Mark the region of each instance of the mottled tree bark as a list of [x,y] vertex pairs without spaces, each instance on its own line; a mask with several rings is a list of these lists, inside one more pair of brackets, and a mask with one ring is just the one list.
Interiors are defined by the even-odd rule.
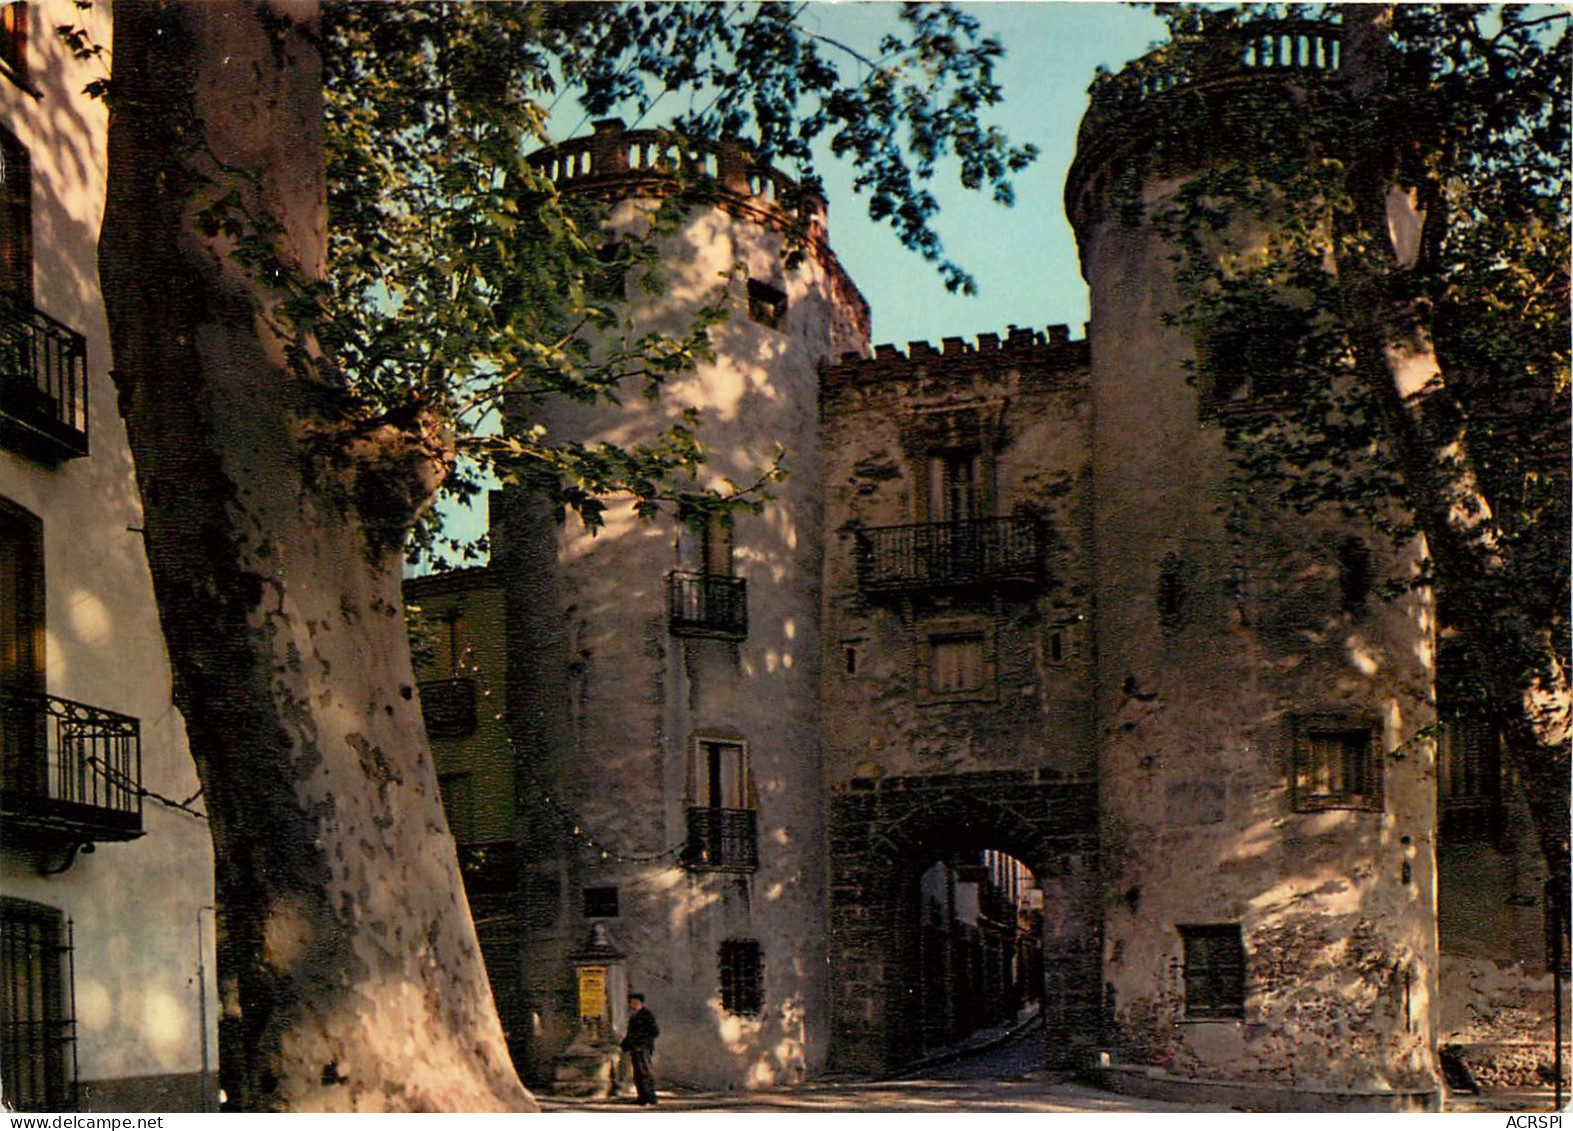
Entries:
[[468,913],[415,694],[400,597],[401,543],[448,467],[439,429],[422,411],[376,417],[360,409],[315,352],[309,322],[285,300],[322,276],[325,247],[321,74],[314,5],[216,0],[185,4],[126,0],[116,3],[107,196],[100,260],[116,383],[145,507],[146,544],[180,707],[201,778],[215,844],[221,995],[221,1081],[230,1107],[249,1110],[516,1110],[534,1107],[509,1062]]

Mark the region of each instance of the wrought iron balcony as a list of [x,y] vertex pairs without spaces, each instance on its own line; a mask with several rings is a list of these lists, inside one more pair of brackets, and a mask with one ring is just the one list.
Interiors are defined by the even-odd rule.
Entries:
[[687,839],[682,857],[683,864],[690,869],[752,871],[758,866],[756,816],[753,809],[727,809],[704,807],[690,807],[687,812]]
[[476,684],[471,678],[457,677],[452,679],[420,681],[419,686],[420,700],[428,737],[435,739],[453,739],[466,737],[474,733],[476,726]]
[[86,346],[84,336],[41,312],[10,299],[0,298],[0,441],[31,458],[54,460],[85,456],[88,452],[88,392]]
[[55,696],[13,693],[0,699],[0,815],[3,819],[3,840],[8,848],[130,840],[142,836],[141,748],[139,719]]
[[857,582],[864,591],[877,594],[983,586],[1037,586],[1043,579],[1043,532],[1040,520],[1014,517],[947,523],[926,523],[864,529],[857,534]]
[[668,575],[669,624],[671,633],[676,636],[740,640],[746,637],[748,629],[746,583],[744,579],[731,576],[677,571]]

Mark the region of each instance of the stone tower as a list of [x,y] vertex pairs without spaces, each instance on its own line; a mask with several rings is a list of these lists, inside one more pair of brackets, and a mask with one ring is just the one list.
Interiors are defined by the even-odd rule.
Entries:
[[1161,1077],[1206,1081],[1224,1097],[1262,1088],[1296,1110],[1321,1102],[1425,1108],[1438,1097],[1432,1026],[1437,983],[1433,747],[1419,732],[1433,719],[1431,603],[1420,593],[1381,601],[1376,586],[1412,576],[1416,557],[1327,510],[1296,517],[1232,470],[1222,439],[1229,413],[1269,413],[1288,394],[1251,342],[1275,331],[1265,326],[1219,326],[1203,351],[1168,317],[1180,309],[1170,244],[1156,221],[1181,186],[1238,141],[1230,110],[1244,99],[1295,99],[1338,73],[1338,29],[1323,23],[1262,22],[1210,32],[1192,52],[1149,55],[1095,89],[1065,193],[1089,290],[1101,853],[1108,887],[1103,917],[1104,1000],[1110,1084],[1129,1087]]
[[[573,519],[558,529],[526,499],[509,499],[494,516],[494,559],[505,584],[509,636],[508,709],[512,721],[524,857],[522,957],[527,1032],[515,1055],[528,1079],[563,1079],[585,1065],[584,988],[574,971],[592,958],[644,993],[661,1026],[660,1062],[667,1077],[714,1087],[757,1087],[802,1080],[825,1060],[826,978],[821,910],[825,899],[819,724],[820,501],[817,402],[819,362],[867,348],[867,307],[827,245],[822,202],[791,203],[795,186],[735,147],[681,148],[667,135],[601,122],[592,136],[560,145],[533,158],[564,192],[593,194],[611,205],[610,227],[637,226],[657,201],[678,199],[682,221],[657,243],[664,289],[653,295],[627,284],[635,330],[680,331],[695,308],[721,299],[731,318],[713,330],[714,358],[668,381],[658,402],[624,389],[621,406],[553,404],[544,421],[554,437],[629,445],[651,440],[686,408],[699,410],[699,435],[711,454],[702,486],[753,483],[783,446],[788,473],[760,512],[691,526],[668,514],[645,522],[614,504],[593,537]],[[793,230],[802,237],[802,256],[784,255]],[[606,1020],[619,1029],[621,1001],[612,1001]]]

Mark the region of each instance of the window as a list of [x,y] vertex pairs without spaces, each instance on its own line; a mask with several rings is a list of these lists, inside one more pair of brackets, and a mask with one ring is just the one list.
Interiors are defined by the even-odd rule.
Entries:
[[461,739],[473,734],[476,728],[476,686],[474,680],[464,677],[422,681],[419,685],[422,714],[429,738],[437,740]]
[[1297,811],[1315,811],[1327,809],[1381,809],[1381,776],[1377,753],[1375,728],[1367,724],[1334,719],[1299,720],[1295,747],[1294,806]]
[[697,743],[690,793],[700,807],[738,809],[749,808],[746,756],[746,748],[743,742],[730,740],[699,739]]
[[768,328],[779,331],[785,329],[788,304],[787,295],[777,287],[757,279],[750,278],[747,282],[748,311],[751,320]]
[[1184,562],[1178,555],[1171,551],[1160,560],[1155,598],[1159,622],[1162,628],[1171,632],[1183,627],[1186,617],[1187,594]]
[[937,694],[954,694],[980,691],[983,687],[984,636],[980,633],[931,637],[930,690]]
[[0,65],[18,85],[26,89],[27,71],[27,23],[28,5],[25,0],[18,0],[0,6]]
[[1340,591],[1343,611],[1356,616],[1364,610],[1372,587],[1372,570],[1370,550],[1360,538],[1352,536],[1343,540],[1338,548]]
[[1203,415],[1212,415],[1234,408],[1250,408],[1288,393],[1295,373],[1301,363],[1301,349],[1310,331],[1311,312],[1288,307],[1269,300],[1257,300],[1252,309],[1249,299],[1239,314],[1226,323],[1219,322],[1203,333],[1198,343],[1198,368],[1201,379]]
[[953,451],[930,455],[928,463],[929,521],[950,523],[968,521],[981,517],[979,502],[979,458],[975,451]]
[[713,515],[708,518],[703,533],[701,564],[703,573],[708,576],[732,576],[734,543],[733,524],[730,515]]
[[619,905],[619,889],[613,885],[606,887],[591,887],[582,889],[584,918],[617,918],[620,912]]
[[721,943],[719,953],[721,1003],[723,1010],[734,1015],[757,1016],[763,1009],[762,959],[759,942],[753,940],[728,940]]
[[994,628],[987,618],[974,616],[940,619],[919,626],[914,689],[919,702],[936,703],[993,699],[996,693],[997,675]]
[[1211,924],[1178,927],[1183,947],[1184,1017],[1189,1020],[1235,1019],[1244,1017],[1245,982],[1245,957],[1240,924]]
[[702,738],[696,740],[690,764],[687,791],[691,802],[687,815],[687,836],[682,862],[691,868],[747,871],[757,867],[757,825],[745,743],[734,740]]
[[45,794],[44,715],[35,709],[16,709],[19,704],[30,704],[44,692],[44,582],[42,524],[37,517],[0,499],[0,704],[10,709],[0,711],[0,788],[31,795]]
[[12,78],[25,88],[27,65],[27,25],[28,3],[24,0],[16,0],[0,7],[0,63],[10,74]]
[[0,1076],[5,1082],[5,1102],[17,1111],[61,1111],[74,1109],[76,1073],[71,927],[55,909],[7,897],[0,900]]
[[[32,186],[30,159],[27,149],[10,133],[0,129],[0,296],[23,309],[31,309],[33,288],[32,218],[31,216]],[[30,367],[18,371],[32,375]]]
[[626,292],[626,280],[631,256],[625,254],[621,243],[609,242],[597,248],[596,263],[586,271],[586,289],[591,298],[604,302],[624,300]]
[[1483,840],[1494,834],[1499,825],[1501,810],[1500,752],[1498,735],[1489,721],[1478,717],[1460,716],[1448,721],[1440,734],[1438,745],[1438,796],[1442,835],[1452,841]]

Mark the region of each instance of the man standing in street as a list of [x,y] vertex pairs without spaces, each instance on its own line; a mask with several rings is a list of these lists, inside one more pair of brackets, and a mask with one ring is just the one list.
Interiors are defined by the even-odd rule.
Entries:
[[656,1084],[651,1064],[655,1040],[660,1032],[653,1014],[645,1005],[644,994],[635,992],[628,995],[629,1020],[626,1034],[620,1044],[621,1049],[628,1053],[637,1095],[636,1103],[640,1105],[657,1105]]

